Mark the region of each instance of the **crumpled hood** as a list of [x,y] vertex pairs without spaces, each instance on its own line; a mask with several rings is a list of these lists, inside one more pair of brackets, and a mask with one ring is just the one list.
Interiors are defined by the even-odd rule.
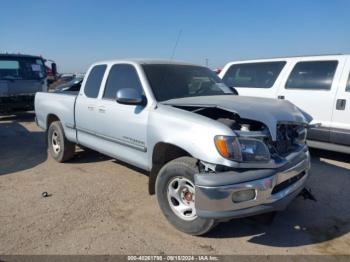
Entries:
[[261,98],[227,95],[222,95],[218,96],[207,96],[173,99],[162,102],[162,104],[175,106],[198,107],[215,107],[238,114],[242,118],[258,121],[264,123],[269,129],[273,140],[276,140],[277,134],[277,124],[280,122],[293,122],[307,125],[312,119],[311,117],[300,110],[293,104],[288,101],[266,98]]

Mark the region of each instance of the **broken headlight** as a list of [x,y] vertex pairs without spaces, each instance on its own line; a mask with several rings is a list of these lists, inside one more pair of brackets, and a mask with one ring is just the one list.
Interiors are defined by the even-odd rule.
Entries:
[[304,127],[298,127],[298,129],[297,127],[295,131],[296,133],[296,138],[295,140],[297,144],[304,144],[306,143],[307,133],[307,129]]
[[226,136],[215,136],[215,144],[218,151],[223,157],[236,161],[241,162],[260,162],[264,161],[265,162],[270,160],[270,154],[269,150],[266,145],[263,141],[255,138],[234,137]]

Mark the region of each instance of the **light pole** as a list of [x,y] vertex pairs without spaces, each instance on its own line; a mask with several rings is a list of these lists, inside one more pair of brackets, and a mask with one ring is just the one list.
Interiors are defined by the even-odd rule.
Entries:
[[209,59],[207,58],[205,58],[205,64],[207,68],[209,65]]

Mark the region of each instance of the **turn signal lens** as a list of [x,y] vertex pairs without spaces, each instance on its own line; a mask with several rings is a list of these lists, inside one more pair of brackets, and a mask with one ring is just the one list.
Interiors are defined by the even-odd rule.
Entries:
[[217,149],[222,156],[226,158],[230,157],[229,149],[228,149],[226,141],[224,137],[223,137],[220,136],[215,139],[215,142]]
[[220,154],[224,157],[235,161],[242,162],[266,162],[270,160],[270,154],[269,150],[263,141],[253,138],[248,138],[228,136],[216,136],[214,141],[217,149]]
[[215,139],[215,144],[218,151],[223,157],[230,159],[239,161],[240,155],[238,142],[236,138],[237,137],[225,136],[216,136]]

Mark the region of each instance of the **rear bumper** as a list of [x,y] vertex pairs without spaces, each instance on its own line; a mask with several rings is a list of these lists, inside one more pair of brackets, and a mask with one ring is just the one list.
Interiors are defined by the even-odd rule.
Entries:
[[[250,216],[263,213],[285,209],[290,202],[297,196],[304,187],[309,174],[308,173],[310,166],[310,158],[308,150],[303,150],[292,160],[285,166],[276,170],[272,169],[252,170],[244,172],[239,172],[231,171],[222,173],[210,174],[195,174],[195,188],[196,192],[195,203],[198,216],[209,218],[234,218]],[[233,195],[238,192],[248,191],[252,192],[251,197],[244,201],[237,202],[233,201]]]
[[4,97],[0,97],[0,111],[4,111],[23,110],[33,110],[34,108],[34,99],[35,95],[34,94],[32,95],[23,95]]

